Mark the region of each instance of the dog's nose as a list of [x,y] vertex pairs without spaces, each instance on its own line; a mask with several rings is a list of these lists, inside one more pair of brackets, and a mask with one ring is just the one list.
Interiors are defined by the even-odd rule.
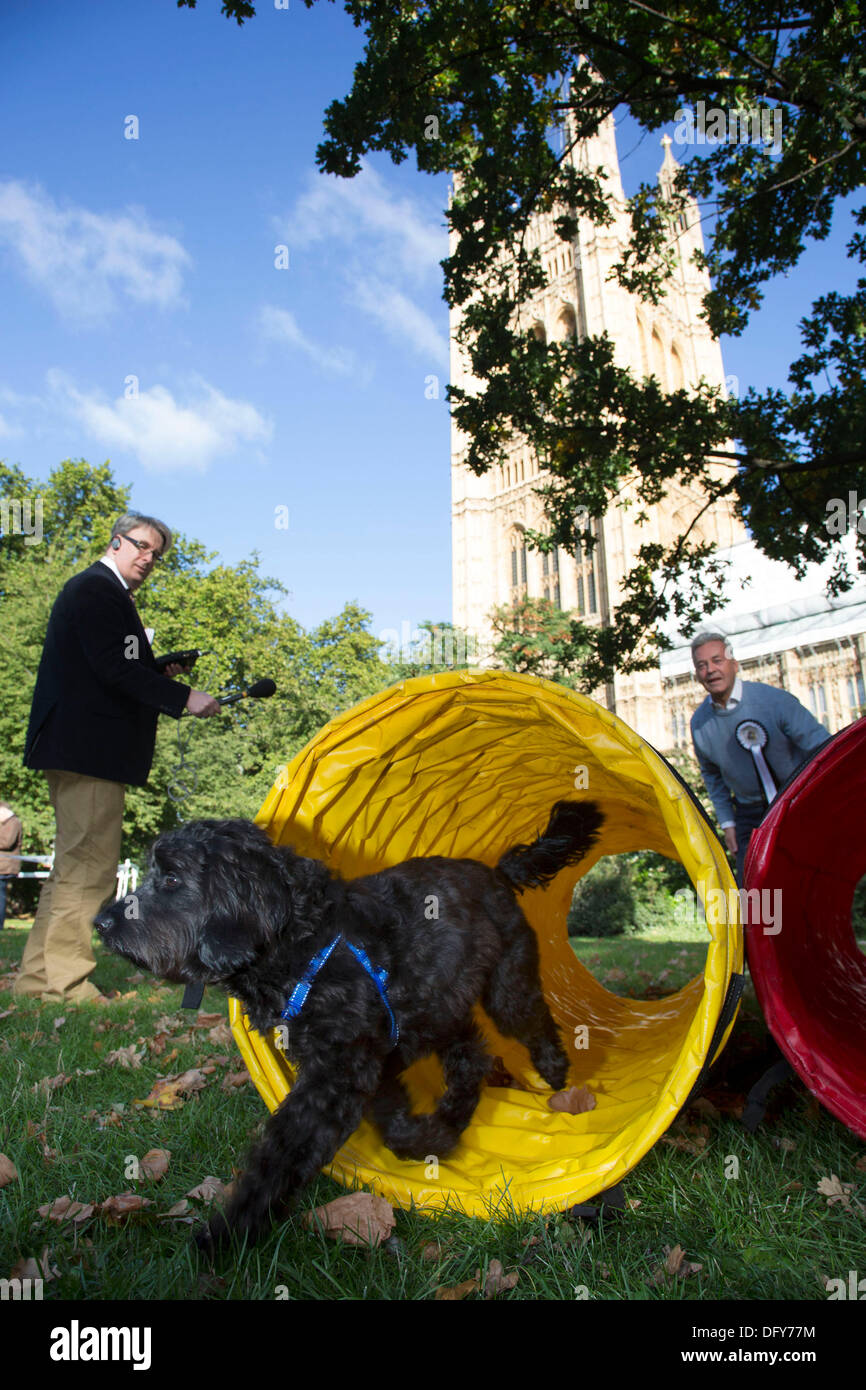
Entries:
[[101,913],[94,918],[93,924],[101,936],[111,927],[111,920],[107,913]]

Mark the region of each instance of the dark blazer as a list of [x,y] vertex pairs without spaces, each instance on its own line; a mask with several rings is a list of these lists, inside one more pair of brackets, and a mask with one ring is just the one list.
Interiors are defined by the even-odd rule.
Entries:
[[159,712],[181,717],[191,688],[159,673],[132,596],[110,568],[99,561],[66,582],[51,611],[34,692],[24,756],[26,767],[63,770],[133,785],[145,784],[152,762]]

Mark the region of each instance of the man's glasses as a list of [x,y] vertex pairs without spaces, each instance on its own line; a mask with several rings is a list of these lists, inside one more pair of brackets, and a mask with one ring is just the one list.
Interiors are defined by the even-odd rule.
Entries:
[[162,555],[162,547],[158,550],[144,542],[138,540],[124,533],[120,533],[122,538],[130,542],[140,553],[152,556],[155,563],[160,560]]

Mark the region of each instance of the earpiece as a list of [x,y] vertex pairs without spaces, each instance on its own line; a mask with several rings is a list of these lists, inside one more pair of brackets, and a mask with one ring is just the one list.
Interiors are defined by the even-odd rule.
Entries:
[[111,544],[111,548],[114,550],[119,550],[121,547],[121,539],[118,535],[112,539]]

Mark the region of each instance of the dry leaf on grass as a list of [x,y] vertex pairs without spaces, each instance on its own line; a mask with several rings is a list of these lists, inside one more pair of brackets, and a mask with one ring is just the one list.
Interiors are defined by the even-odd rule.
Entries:
[[208,1030],[207,1036],[212,1043],[218,1047],[224,1047],[232,1044],[233,1036],[230,1027],[223,1019],[217,1024]]
[[148,1097],[141,1099],[135,1099],[133,1103],[135,1107],[160,1110],[178,1110],[183,1107],[184,1101],[180,1096],[176,1082],[167,1078],[162,1078],[155,1083]]
[[434,1297],[438,1301],[460,1301],[469,1294],[477,1291],[480,1286],[480,1279],[476,1277],[455,1286],[441,1286],[437,1288]]
[[[499,1260],[495,1259],[490,1261],[484,1284],[484,1295],[486,1299],[491,1299],[501,1292],[509,1291],[517,1284],[520,1274],[516,1271],[506,1275]],[[480,1280],[480,1269],[478,1275]]]
[[112,1224],[120,1224],[132,1214],[152,1205],[151,1200],[132,1192],[126,1192],[107,1199],[96,1209]]
[[188,1201],[184,1198],[177,1202],[166,1213],[157,1213],[156,1220],[176,1220],[188,1224],[194,1224],[196,1217],[189,1214],[191,1209]]
[[193,1094],[203,1089],[206,1084],[206,1078],[199,1068],[191,1068],[176,1078],[177,1089],[182,1094]]
[[668,1279],[685,1278],[702,1270],[702,1265],[690,1262],[685,1259],[685,1252],[679,1244],[672,1249],[665,1245],[664,1252],[666,1257],[664,1265],[657,1267],[653,1275],[653,1281],[658,1284],[665,1283]]
[[168,1168],[171,1154],[170,1150],[157,1148],[149,1151],[140,1161],[139,1170],[141,1176],[151,1181],[157,1181],[164,1177]]
[[210,1013],[200,1013],[191,1021],[190,1026],[195,1029],[210,1028],[220,1023],[225,1021],[225,1014],[217,1012]]
[[60,1223],[71,1220],[75,1225],[80,1225],[91,1217],[98,1208],[93,1204],[85,1204],[75,1201],[66,1195],[55,1199],[54,1203],[43,1205],[38,1208],[39,1215],[52,1221]]
[[227,1187],[217,1176],[207,1175],[198,1186],[188,1192],[186,1196],[208,1203],[216,1199],[223,1199],[228,1191]]
[[250,1082],[251,1078],[246,1068],[242,1068],[241,1070],[227,1074],[223,1079],[221,1083],[221,1089],[225,1091],[236,1089]]
[[596,1108],[596,1098],[587,1087],[579,1087],[572,1086],[568,1090],[557,1092],[548,1099],[548,1106],[552,1111],[576,1114],[588,1112]]
[[853,1189],[853,1184],[841,1182],[838,1176],[834,1173],[829,1177],[824,1177],[819,1180],[817,1187],[817,1191],[826,1197],[828,1206],[832,1206],[838,1202],[845,1208],[849,1208]]
[[701,1153],[707,1142],[707,1135],[695,1134],[694,1139],[682,1134],[666,1134],[661,1137],[661,1143],[676,1147],[677,1149],[695,1156]]
[[4,1154],[0,1153],[0,1188],[14,1181],[18,1178],[18,1173],[13,1162]]
[[393,1207],[383,1198],[368,1193],[360,1192],[347,1194],[304,1215],[303,1224],[309,1228],[321,1227],[326,1235],[334,1239],[341,1237],[349,1244],[375,1247],[390,1236],[396,1222]]
[[107,1054],[104,1060],[106,1065],[117,1065],[125,1069],[138,1069],[146,1052],[143,1046],[139,1052],[137,1045],[133,1043],[126,1047],[116,1049]]
[[182,1097],[187,1094],[192,1094],[204,1088],[206,1084],[206,1077],[200,1069],[191,1068],[179,1076],[171,1076],[158,1079],[147,1098],[133,1101],[136,1107],[163,1110],[177,1110],[183,1107],[184,1101]]
[[179,1014],[163,1015],[153,1023],[153,1030],[155,1034],[164,1033],[172,1033],[185,1026],[188,1021]]
[[45,1077],[31,1087],[32,1092],[36,1094],[42,1093],[46,1095],[57,1089],[69,1083],[72,1079],[71,1075],[59,1074],[53,1077]]
[[449,1238],[443,1242],[437,1240],[428,1242],[422,1247],[419,1253],[419,1257],[422,1262],[440,1261],[450,1256],[453,1240]]

